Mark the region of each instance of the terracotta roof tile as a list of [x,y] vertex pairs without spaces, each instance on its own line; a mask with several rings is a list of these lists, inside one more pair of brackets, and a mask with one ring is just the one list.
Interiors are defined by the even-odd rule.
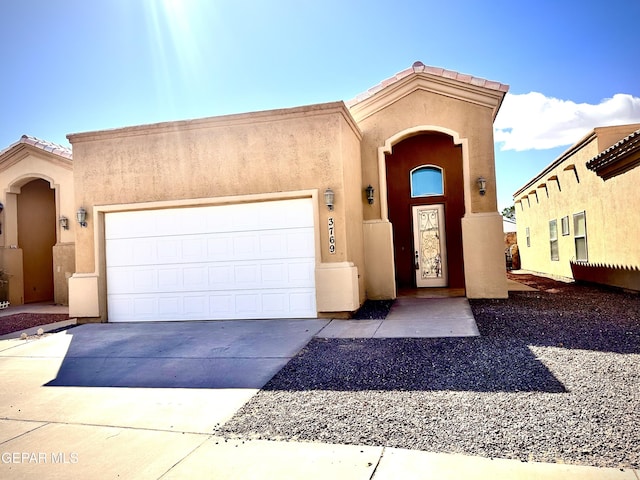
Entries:
[[636,151],[640,150],[640,130],[636,130],[626,137],[622,139],[593,158],[586,163],[586,167],[591,170],[596,172],[601,169]]
[[384,80],[346,103],[349,108],[374,95],[376,93],[385,88],[398,82],[409,75],[425,73],[431,75],[454,80],[473,85],[493,90],[504,92],[508,92],[509,86],[496,81],[492,81],[466,74],[456,72],[439,67],[427,66],[418,60],[409,68],[401,71],[389,78]]
[[23,134],[20,140],[10,145],[6,148],[0,151],[0,156],[11,149],[21,144],[31,145],[44,151],[70,159],[72,159],[72,150],[68,148],[55,143],[39,139],[35,137]]
[[457,79],[459,74],[456,72],[449,70],[444,70],[442,74],[443,79],[444,78]]

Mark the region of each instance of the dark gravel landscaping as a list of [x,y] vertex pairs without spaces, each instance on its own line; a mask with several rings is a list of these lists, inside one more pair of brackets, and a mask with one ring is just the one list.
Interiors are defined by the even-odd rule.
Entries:
[[509,299],[470,301],[482,337],[435,339],[314,339],[216,434],[232,437],[308,441],[385,446],[502,458],[640,469],[640,295],[519,275],[517,279],[540,288],[538,292],[512,292]]
[[23,331],[29,328],[36,327],[70,319],[67,314],[31,313],[18,313],[16,314],[0,317],[0,335]]

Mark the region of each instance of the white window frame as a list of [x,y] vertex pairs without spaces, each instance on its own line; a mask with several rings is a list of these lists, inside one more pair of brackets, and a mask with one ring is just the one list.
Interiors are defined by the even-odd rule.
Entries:
[[568,216],[564,216],[561,220],[562,236],[566,236],[570,235],[569,217]]
[[[586,211],[582,211],[574,214],[573,215],[574,240],[575,256],[576,261],[583,262],[588,262],[588,249],[587,232],[586,215]],[[584,239],[584,246],[585,258],[579,258],[577,244],[579,239]],[[577,221],[581,216],[584,220],[584,234],[578,234]]]
[[549,220],[549,232],[550,238],[549,236],[550,246],[550,257],[551,261],[559,261],[559,245],[558,238],[557,219]]
[[526,240],[526,246],[529,247],[531,246],[530,237],[530,228],[528,227],[527,226],[525,230]]

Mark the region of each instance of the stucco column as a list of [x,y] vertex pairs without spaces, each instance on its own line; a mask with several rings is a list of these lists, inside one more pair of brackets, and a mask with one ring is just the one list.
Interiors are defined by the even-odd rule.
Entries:
[[504,253],[504,244],[502,228],[502,216],[497,212],[485,213],[467,214],[461,221],[462,229],[466,292],[467,298],[508,298],[506,275],[506,269]]
[[392,224],[387,220],[374,220],[363,222],[365,265],[367,266],[366,285],[367,298],[371,299],[395,299],[397,294],[396,290],[393,241],[393,231]]

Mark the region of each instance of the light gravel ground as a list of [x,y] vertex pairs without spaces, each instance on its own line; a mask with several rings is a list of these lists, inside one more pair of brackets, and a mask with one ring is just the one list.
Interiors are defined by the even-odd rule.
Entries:
[[[490,457],[614,467],[638,468],[640,464],[640,406],[639,377],[640,355],[570,350],[553,347],[529,347],[513,342],[484,342],[480,339],[434,339],[326,340],[316,339],[292,361],[218,433],[251,438],[318,441],[322,442],[388,446],[439,452],[460,453]],[[465,366],[444,371],[443,353],[449,358],[459,356]],[[386,368],[378,353],[394,351],[395,371]]]
[[640,296],[570,285],[543,291],[512,294],[509,300],[472,301],[472,308],[482,336],[471,338],[430,339],[314,339],[216,434],[232,437],[308,441],[385,446],[501,458],[640,469]]

